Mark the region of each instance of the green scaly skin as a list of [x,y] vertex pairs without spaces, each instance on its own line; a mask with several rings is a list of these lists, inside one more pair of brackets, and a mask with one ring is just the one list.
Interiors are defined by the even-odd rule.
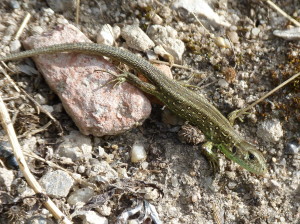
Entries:
[[42,54],[49,54],[65,52],[73,52],[82,53],[90,55],[94,55],[105,56],[128,65],[136,71],[141,73],[150,80],[151,84],[143,82],[133,75],[129,73],[125,74],[127,80],[142,90],[155,96],[160,100],[173,112],[197,127],[203,132],[206,137],[216,145],[218,149],[224,153],[226,157],[235,162],[252,173],[260,175],[267,173],[267,168],[265,160],[263,156],[256,148],[256,147],[248,142],[235,131],[227,119],[210,103],[203,97],[184,87],[177,82],[169,78],[143,58],[139,57],[128,51],[109,46],[92,43],[71,43],[67,44],[60,44],[12,54],[4,57],[0,57],[0,61],[4,61],[20,59],[34,56]]

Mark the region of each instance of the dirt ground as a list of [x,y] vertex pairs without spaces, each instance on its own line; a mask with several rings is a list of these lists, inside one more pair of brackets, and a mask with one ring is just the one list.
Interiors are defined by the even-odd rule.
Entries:
[[[155,192],[162,190],[163,194],[149,196],[148,200],[155,208],[162,223],[218,223],[242,224],[246,223],[267,224],[300,223],[300,82],[298,78],[263,101],[250,110],[250,114],[244,116],[243,122],[237,120],[234,127],[250,141],[256,143],[264,155],[268,166],[268,174],[262,177],[250,173],[227,159],[220,153],[220,171],[214,175],[212,169],[200,150],[200,146],[194,146],[183,143],[179,140],[177,133],[180,129],[180,125],[171,125],[164,122],[165,111],[158,105],[154,105],[152,113],[143,125],[118,136],[90,137],[94,151],[101,146],[110,157],[110,166],[115,169],[122,167],[132,182],[125,184],[121,178],[114,181],[114,185],[101,183],[98,194],[103,196],[119,183],[119,189],[106,198],[105,206],[111,210],[106,216],[109,223],[115,223],[118,216],[127,209],[133,206],[134,201],[145,199],[145,194],[140,190],[149,187],[146,183],[153,183]],[[189,80],[189,84],[200,85],[200,89],[194,90],[202,94],[225,115],[236,109],[242,108],[252,103],[284,81],[300,71],[300,62],[299,57],[300,47],[299,40],[286,40],[273,35],[273,30],[284,30],[293,24],[272,9],[265,1],[251,0],[233,0],[211,1],[209,5],[232,25],[228,28],[213,24],[203,17],[199,17],[205,27],[216,37],[225,37],[231,31],[238,34],[239,40],[228,48],[217,47],[213,39],[203,33],[203,28],[193,15],[184,11],[172,9],[172,1],[131,1],[90,1],[82,0],[80,4],[80,18],[77,27],[95,43],[99,27],[104,24],[122,27],[127,24],[137,24],[146,32],[147,28],[153,24],[152,12],[162,18],[162,26],[172,26],[178,33],[178,38],[184,42],[186,48],[181,64],[193,70],[173,67],[172,71],[175,78],[181,81]],[[50,148],[55,152],[60,138],[58,129],[53,125],[35,134],[27,134],[40,128],[51,120],[45,114],[39,113],[33,103],[17,91],[2,73],[0,80],[1,93],[12,117],[16,116],[14,126],[18,135],[21,145],[30,145],[30,150],[45,158]],[[21,40],[31,35],[34,27],[41,27],[45,32],[66,21],[75,25],[75,10],[67,9],[63,12],[48,13],[44,10],[49,8],[46,2],[31,0],[19,1],[20,7],[13,10],[10,1],[2,0],[0,4],[0,52],[4,55],[10,53],[12,37],[28,11],[33,16],[20,38]],[[0,223],[23,223],[33,216],[46,217],[49,223],[54,220],[43,208],[38,199],[33,205],[26,201],[18,194],[15,185],[24,179],[20,173],[14,171],[14,182],[9,190],[2,184],[0,190]],[[58,98],[49,88],[40,74],[31,75],[7,70],[11,78],[31,96],[42,95],[46,100],[46,105],[53,106],[60,103]],[[300,22],[300,0],[273,1],[286,12]],[[132,146],[137,140],[145,146],[147,157],[145,163],[131,163],[129,153]],[[53,111],[53,115],[61,124],[66,135],[77,128],[64,110],[60,112]],[[29,158],[29,165],[37,180],[51,169],[48,164]],[[259,130],[267,121],[278,125],[283,134],[274,133],[267,139]],[[79,208],[67,204],[67,197],[54,199],[66,216],[71,214]],[[52,161],[72,172],[77,172],[79,166],[86,166],[83,162],[79,164],[66,164],[53,157]],[[10,68],[17,72],[17,65],[26,65],[34,68],[34,63],[28,60],[8,63]],[[4,196],[15,198],[14,202],[4,203]],[[7,141],[4,130],[0,130],[2,141]],[[117,45],[121,47],[125,39],[117,38]],[[230,80],[229,67],[234,74],[234,81]],[[88,180],[87,173],[82,173],[81,177]],[[132,184],[135,192],[127,190]],[[99,159],[94,153],[93,158]]]

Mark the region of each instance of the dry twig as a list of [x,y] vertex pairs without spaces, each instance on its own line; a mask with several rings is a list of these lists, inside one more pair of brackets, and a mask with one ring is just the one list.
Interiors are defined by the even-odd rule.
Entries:
[[[37,195],[38,194],[45,194],[45,192],[31,173],[23,155],[20,144],[19,143],[10,118],[9,114],[3,101],[1,95],[0,98],[0,117],[2,125],[8,136],[15,157],[24,176],[28,183]],[[46,201],[44,203],[45,206],[56,219],[65,224],[70,224],[72,223],[57,207],[50,199],[49,197],[46,197]]]

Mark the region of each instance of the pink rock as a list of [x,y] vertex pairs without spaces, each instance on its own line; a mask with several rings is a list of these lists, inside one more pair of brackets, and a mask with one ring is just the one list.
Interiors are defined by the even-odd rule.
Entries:
[[[34,57],[35,62],[50,87],[60,98],[65,109],[82,133],[86,135],[91,134],[95,136],[112,135],[121,133],[143,122],[149,115],[151,111],[151,106],[147,98],[138,89],[127,83],[114,86],[115,82],[109,83],[116,77],[104,71],[116,72],[116,68],[109,62],[102,57],[73,53],[58,53],[60,54],[42,55]],[[43,36],[33,36],[26,39],[23,43],[26,49],[29,49],[67,42],[92,42],[73,25],[67,25],[58,29],[42,35]]]

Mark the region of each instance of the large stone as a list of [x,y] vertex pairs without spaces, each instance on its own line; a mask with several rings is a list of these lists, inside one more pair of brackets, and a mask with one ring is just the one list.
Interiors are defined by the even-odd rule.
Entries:
[[[116,77],[107,72],[116,73],[116,68],[109,62],[102,57],[75,53],[60,53],[49,55],[40,55],[33,58],[37,66],[42,73],[49,86],[60,98],[65,109],[82,133],[86,135],[92,134],[96,136],[113,135],[121,133],[143,122],[149,115],[151,111],[151,105],[145,96],[136,88],[126,82],[119,85],[110,82]],[[40,47],[44,47],[49,45],[73,42],[91,42],[88,38],[75,27],[71,25],[67,25],[48,33],[38,36],[33,36],[26,39],[23,43],[26,49],[30,49]]]

